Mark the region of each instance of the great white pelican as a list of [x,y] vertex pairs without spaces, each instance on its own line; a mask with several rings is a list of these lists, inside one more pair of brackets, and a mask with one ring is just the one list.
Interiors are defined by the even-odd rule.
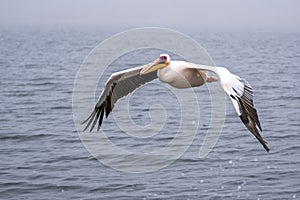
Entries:
[[[113,73],[107,81],[98,101],[95,106],[93,111],[87,119],[83,123],[88,123],[87,124],[83,131],[84,131],[91,125],[90,131],[92,131],[98,120],[98,126],[97,130],[99,130],[102,124],[104,113],[106,118],[112,110],[117,100],[130,93],[142,85],[157,78],[162,82],[167,83],[176,88],[184,88],[197,87],[209,82],[219,81],[226,94],[228,95],[237,113],[241,120],[247,128],[258,140],[263,146],[268,153],[269,149],[266,143],[257,129],[262,130],[258,116],[253,103],[253,92],[251,87],[247,81],[233,74],[227,69],[223,67],[217,67],[190,63],[183,61],[171,61],[169,54],[161,54],[156,60],[146,65],[125,70]],[[219,78],[208,76],[208,72],[214,72]]]

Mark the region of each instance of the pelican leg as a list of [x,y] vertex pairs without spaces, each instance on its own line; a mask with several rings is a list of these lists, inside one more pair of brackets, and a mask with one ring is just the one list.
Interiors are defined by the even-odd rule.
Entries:
[[206,81],[209,82],[209,83],[218,81],[218,78],[216,77],[215,77],[212,76],[208,77]]
[[213,76],[208,76],[208,72],[204,70],[198,70],[198,74],[206,81],[204,82],[209,82],[209,83],[218,81],[218,78]]

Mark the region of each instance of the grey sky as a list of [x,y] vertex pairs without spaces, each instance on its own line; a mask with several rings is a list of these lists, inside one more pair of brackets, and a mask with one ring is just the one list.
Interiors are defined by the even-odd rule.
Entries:
[[289,29],[300,30],[300,0],[209,0],[205,1],[189,0],[0,0],[0,25],[40,25],[63,26],[101,26],[106,25],[117,26],[121,25],[126,26],[155,26],[172,27],[181,26],[211,28],[258,28],[267,29],[271,28],[280,29]]

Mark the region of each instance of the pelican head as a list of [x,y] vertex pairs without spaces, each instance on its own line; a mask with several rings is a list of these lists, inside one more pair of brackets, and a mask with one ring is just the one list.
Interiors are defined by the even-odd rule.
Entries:
[[169,65],[171,60],[169,55],[167,54],[161,54],[157,59],[150,63],[146,65],[145,66],[140,72],[140,75],[143,75],[157,70],[168,66]]

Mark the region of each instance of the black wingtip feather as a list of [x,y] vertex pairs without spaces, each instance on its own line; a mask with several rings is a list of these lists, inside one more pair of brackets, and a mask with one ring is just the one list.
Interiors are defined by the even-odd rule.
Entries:
[[238,97],[237,101],[239,105],[241,113],[240,118],[241,120],[247,128],[257,139],[263,146],[266,151],[269,152],[270,150],[268,146],[266,141],[264,141],[257,128],[257,126],[261,132],[262,130],[256,109],[254,108],[253,99],[253,94],[252,89],[248,82],[244,80],[243,79],[244,87],[244,92],[242,96]]
[[96,111],[93,111],[86,120],[84,120],[81,124],[81,125],[85,124],[89,119],[90,121],[90,119],[94,113]]
[[88,118],[81,123],[82,124],[87,123],[85,122],[89,122],[87,124],[83,130],[84,133],[90,126],[90,128],[89,132],[93,132],[92,131],[94,128],[98,120],[98,126],[97,130],[99,130],[101,126],[105,110],[104,111],[104,107],[102,104],[101,106],[95,107],[93,111]]
[[240,115],[240,117],[241,119],[244,124],[247,128],[256,138],[263,146],[266,151],[269,152],[270,149],[269,148],[267,145],[267,143],[262,137],[255,126],[255,125],[254,121],[250,118],[249,117],[247,121],[246,124]]
[[255,127],[254,133],[255,131],[255,134],[251,131],[263,146],[266,151],[269,152],[270,150],[268,146],[267,147],[267,142],[263,139],[256,128]]
[[100,115],[100,117],[98,123],[97,131],[99,131],[100,128],[102,124],[103,120],[104,113],[104,109],[103,109]]
[[92,125],[89,132],[93,132],[91,131],[93,130],[95,126],[97,121],[98,121],[99,116],[102,111],[101,109],[101,105],[100,108],[97,108],[96,115],[96,117],[95,117]]
[[83,123],[84,123],[88,122],[86,126],[83,130],[83,132],[86,131],[92,122],[96,114],[96,110],[94,110],[91,114]]

